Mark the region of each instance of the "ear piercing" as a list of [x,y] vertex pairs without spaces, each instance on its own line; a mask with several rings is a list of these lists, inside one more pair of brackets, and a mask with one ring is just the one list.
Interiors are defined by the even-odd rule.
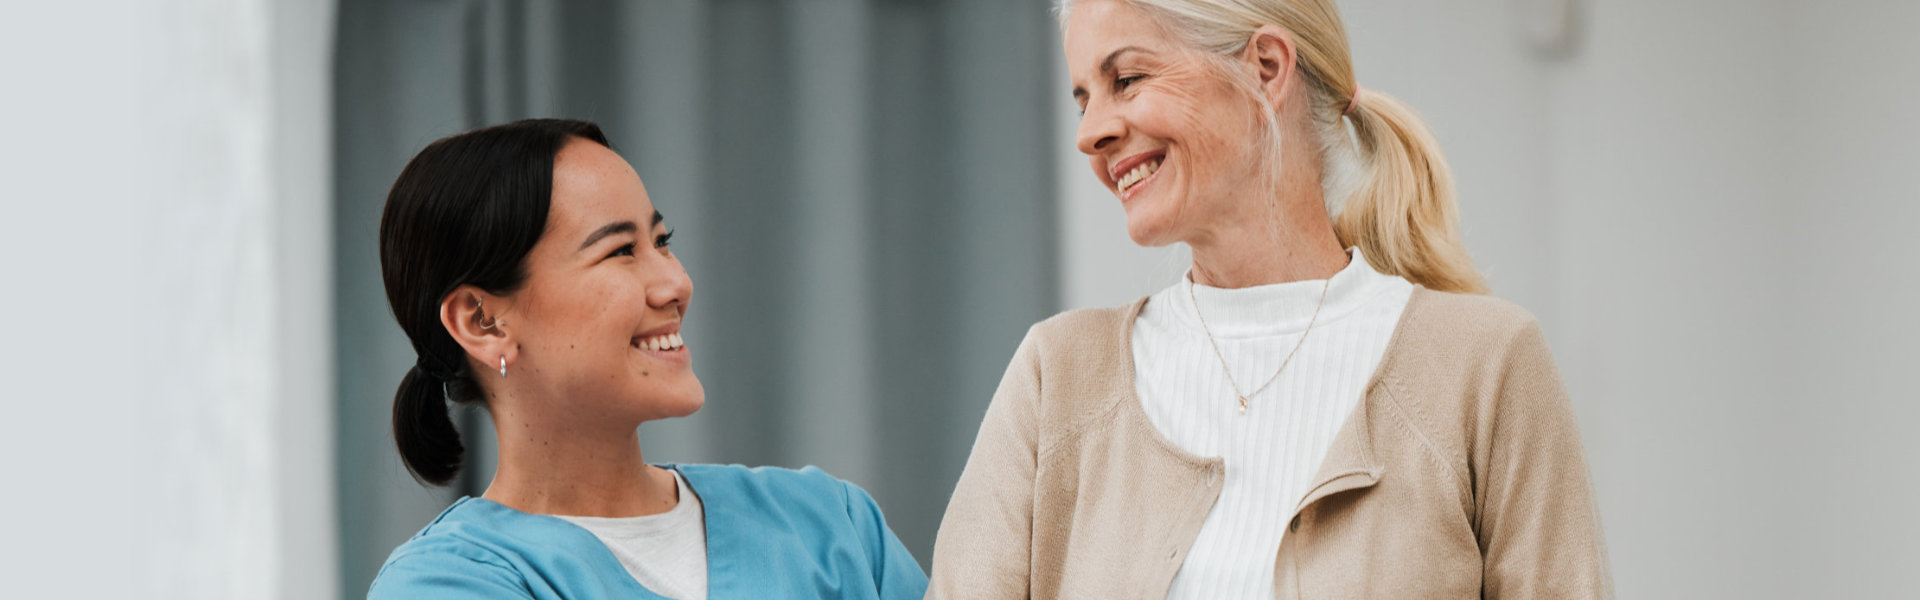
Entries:
[[[480,313],[478,323],[483,330],[494,330],[500,322],[496,319],[486,317],[483,310],[484,306],[484,300],[475,295],[476,311]],[[502,355],[499,358],[499,372],[501,377],[505,378],[507,374],[506,356]]]
[[479,324],[483,330],[490,330],[495,328],[498,324],[497,320],[486,317],[483,311],[483,299],[476,297],[476,311],[480,311],[480,315]]

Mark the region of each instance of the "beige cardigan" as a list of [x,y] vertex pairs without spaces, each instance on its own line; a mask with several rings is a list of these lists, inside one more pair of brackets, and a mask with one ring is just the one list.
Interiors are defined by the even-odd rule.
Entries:
[[[1501,299],[1416,289],[1363,398],[1343,426],[1300,506],[1273,506],[1294,515],[1276,556],[1275,598],[1611,598],[1610,574],[1587,469],[1570,404],[1535,318]],[[1034,326],[1020,346],[992,401],[935,541],[930,599],[1162,598],[1221,490],[1225,465],[1175,447],[1149,422],[1135,394],[1130,330],[1146,298],[1129,306],[1066,312]]]

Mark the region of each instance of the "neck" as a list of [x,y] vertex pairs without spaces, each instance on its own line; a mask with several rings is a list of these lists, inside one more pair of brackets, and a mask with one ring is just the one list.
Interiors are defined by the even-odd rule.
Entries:
[[678,487],[671,472],[644,463],[636,427],[585,427],[573,422],[563,426],[546,426],[511,409],[511,402],[496,402],[493,409],[499,448],[499,465],[484,497],[526,513],[603,517],[631,517],[662,513],[674,507],[678,500]]
[[[1192,278],[1196,283],[1223,288],[1239,288],[1332,277],[1351,261],[1335,233],[1323,198],[1319,153],[1292,143],[1284,153],[1276,192],[1256,192],[1228,203],[1231,208],[1209,227],[1187,240],[1193,252]],[[1303,132],[1296,132],[1286,140],[1311,139]],[[1259,190],[1265,186],[1239,186],[1244,190]]]
[[1241,218],[1232,220],[1203,238],[1191,240],[1193,264],[1192,277],[1195,283],[1222,288],[1239,288],[1306,280],[1331,278],[1349,263],[1350,258],[1340,244],[1316,196],[1310,203],[1319,210],[1283,210],[1289,206],[1297,207],[1303,202],[1282,200],[1283,213],[1275,223],[1273,218]]

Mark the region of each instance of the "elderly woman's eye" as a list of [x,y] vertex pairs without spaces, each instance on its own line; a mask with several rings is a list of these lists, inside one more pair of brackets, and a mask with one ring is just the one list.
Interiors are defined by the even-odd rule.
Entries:
[[1116,88],[1120,89],[1124,89],[1144,78],[1142,75],[1134,75],[1117,78],[1115,81]]

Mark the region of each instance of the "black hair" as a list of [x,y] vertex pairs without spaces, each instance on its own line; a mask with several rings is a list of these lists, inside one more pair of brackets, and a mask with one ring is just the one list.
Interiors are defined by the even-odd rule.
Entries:
[[525,259],[543,233],[548,217],[556,155],[569,140],[580,138],[611,147],[599,127],[589,121],[533,119],[479,129],[437,140],[418,153],[401,172],[388,195],[379,231],[382,277],[392,312],[419,357],[403,378],[393,401],[393,431],[398,451],[410,472],[421,482],[443,486],[459,472],[465,450],[450,417],[447,402],[484,404],[485,398],[468,363],[466,353],[440,321],[442,301],[461,285],[472,285],[496,294],[511,294],[526,281]]

